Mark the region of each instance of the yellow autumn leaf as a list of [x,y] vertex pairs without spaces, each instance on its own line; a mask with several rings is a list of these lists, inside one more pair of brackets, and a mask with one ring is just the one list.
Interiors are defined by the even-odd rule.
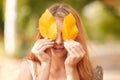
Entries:
[[44,38],[48,38],[54,40],[56,39],[57,35],[57,28],[55,20],[53,16],[49,11],[48,9],[47,9],[40,18],[39,21],[39,29],[40,33]]
[[62,34],[63,40],[75,39],[78,34],[78,30],[76,25],[76,21],[73,15],[71,13],[67,15],[64,19],[62,27]]

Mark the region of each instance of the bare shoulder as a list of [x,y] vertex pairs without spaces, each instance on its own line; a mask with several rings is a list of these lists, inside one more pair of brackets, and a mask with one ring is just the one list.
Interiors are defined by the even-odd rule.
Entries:
[[29,66],[28,62],[25,60],[21,62],[19,75],[18,78],[18,80],[32,80],[32,78]]

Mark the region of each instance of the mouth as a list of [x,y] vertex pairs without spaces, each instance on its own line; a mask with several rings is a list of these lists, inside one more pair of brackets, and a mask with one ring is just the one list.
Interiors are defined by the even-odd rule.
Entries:
[[66,54],[67,53],[65,47],[61,45],[62,46],[58,46],[56,45],[54,46],[53,47],[53,51],[56,53],[65,53]]
[[53,47],[54,50],[63,50],[65,48],[63,47]]
[[64,49],[64,47],[60,48],[56,47],[53,48],[56,49]]

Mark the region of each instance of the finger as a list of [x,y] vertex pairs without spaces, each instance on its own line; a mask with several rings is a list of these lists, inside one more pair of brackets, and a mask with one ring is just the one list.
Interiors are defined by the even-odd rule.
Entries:
[[81,47],[80,43],[73,40],[70,40],[66,41],[70,44],[72,45],[70,46],[80,46]]
[[73,50],[74,48],[77,53],[81,50],[81,47],[79,43],[78,42],[70,41],[69,40],[69,45],[73,47]]
[[81,52],[80,47],[72,42],[69,43],[73,50],[74,48],[75,52],[74,55],[79,56],[80,54],[79,53]]
[[[38,39],[35,43],[32,49],[33,54],[34,53],[38,53],[38,50],[43,46],[41,45],[46,45],[49,44],[47,45],[51,44],[54,44],[54,42],[50,40],[46,39]],[[45,43],[45,44],[44,44],[44,43]]]
[[47,42],[51,40],[40,39],[36,41],[34,45],[34,48],[38,47],[41,43]]
[[75,48],[76,53],[74,53],[78,56],[84,53],[84,50],[80,43],[73,40],[70,40],[66,42],[68,43],[68,44],[73,47],[74,50]]
[[[53,45],[48,45],[43,47],[39,50],[39,54],[37,54],[41,56],[41,57],[45,56],[46,52],[43,52],[47,49],[53,47]],[[50,53],[48,52],[47,53],[50,57]]]
[[45,50],[46,49],[54,46],[52,45],[48,45],[44,46],[42,48],[36,49],[32,49],[32,52],[36,54],[41,53],[43,53]]
[[39,49],[45,46],[49,45],[53,45],[55,43],[53,42],[44,42],[42,43],[36,48]]
[[45,52],[40,52],[40,54],[36,54],[39,60],[43,60],[42,59],[45,54]]
[[84,56],[85,52],[83,46],[78,42],[71,40],[73,41],[71,41],[73,45],[73,43],[76,44],[77,48],[75,49],[79,52],[77,54],[81,56]]
[[76,51],[78,51],[79,47],[77,42],[77,44],[75,44],[71,41],[70,40],[65,42],[68,44],[71,48],[72,46],[72,50],[73,49]]
[[44,51],[48,48],[50,48],[54,46],[52,45],[48,44],[50,45],[43,46],[40,50],[40,51]]
[[80,43],[74,40],[69,40],[72,42],[78,45],[80,44]]
[[65,42],[64,41],[64,45],[70,55],[74,55],[75,51],[70,45]]
[[72,44],[82,49],[83,49],[83,46],[78,42],[73,40],[68,41],[70,42],[71,41],[71,45]]

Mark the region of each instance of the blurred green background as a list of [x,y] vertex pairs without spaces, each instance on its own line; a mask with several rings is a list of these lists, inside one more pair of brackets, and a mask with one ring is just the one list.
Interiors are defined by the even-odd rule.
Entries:
[[[16,11],[15,30],[15,41],[16,39],[15,46],[16,46],[15,51],[15,57],[22,57],[26,55],[29,51],[32,45],[33,45],[32,42],[34,42],[35,37],[38,25],[38,20],[41,15],[45,10],[47,8],[51,5],[55,3],[66,3],[70,5],[77,10],[80,15],[82,21],[84,25],[86,32],[88,36],[88,40],[94,42],[102,43],[119,42],[120,40],[120,1],[118,0],[16,0]],[[1,50],[0,54],[5,55],[4,46],[4,34],[5,10],[5,0],[0,0],[0,44]]]

